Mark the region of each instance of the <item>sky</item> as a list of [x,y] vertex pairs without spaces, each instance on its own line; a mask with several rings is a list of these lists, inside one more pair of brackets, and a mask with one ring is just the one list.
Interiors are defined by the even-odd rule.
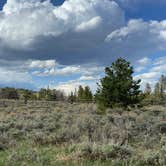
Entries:
[[64,90],[68,94],[80,85],[89,85],[94,93],[97,87],[96,83],[104,76],[104,68],[120,57],[124,58],[132,63],[135,71],[134,79],[142,79],[141,86],[143,89],[145,84],[150,83],[152,87],[159,78],[161,74],[166,74],[166,11],[165,13],[166,4],[166,0],[159,0],[157,1],[151,0],[86,0],[11,0],[0,0],[0,87],[10,86],[18,88],[26,88],[36,90],[47,87]]

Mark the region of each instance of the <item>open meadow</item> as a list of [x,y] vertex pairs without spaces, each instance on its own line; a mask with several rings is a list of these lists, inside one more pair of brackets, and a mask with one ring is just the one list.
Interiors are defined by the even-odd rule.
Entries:
[[96,112],[97,109],[95,104],[82,104],[76,103],[72,104],[63,102],[28,102],[27,106],[23,102],[17,101],[6,101],[8,100],[0,102],[0,166],[82,166],[162,166],[166,166],[166,107],[162,106],[148,106],[141,108],[134,108],[129,111],[125,111],[122,109],[107,109],[106,114],[101,115]]
[[166,166],[166,0],[0,0],[0,166]]

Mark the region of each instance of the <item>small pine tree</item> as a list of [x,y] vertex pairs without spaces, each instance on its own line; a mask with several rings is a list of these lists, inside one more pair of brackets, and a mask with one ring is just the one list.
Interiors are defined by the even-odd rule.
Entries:
[[112,63],[111,67],[106,67],[105,70],[106,75],[105,77],[101,79],[100,84],[98,84],[98,88],[96,94],[96,99],[98,104],[104,107],[111,107],[111,108],[117,105],[126,107],[129,105],[138,103],[140,99],[139,100],[139,95],[141,91],[138,89],[140,89],[140,85],[141,80],[136,80],[138,81],[133,80],[133,72],[134,74],[133,67],[130,65],[131,64],[124,59],[120,58],[113,63]]

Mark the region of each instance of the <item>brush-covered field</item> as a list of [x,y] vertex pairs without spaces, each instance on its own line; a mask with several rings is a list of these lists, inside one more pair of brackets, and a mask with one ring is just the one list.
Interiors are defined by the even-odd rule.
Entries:
[[0,112],[0,166],[94,166],[166,166],[166,107],[162,106],[147,106],[142,108],[125,111],[122,109],[108,109],[105,115],[101,115],[97,114],[95,104],[71,104],[67,103],[31,102],[26,105],[16,102],[6,101],[6,103],[1,101]]

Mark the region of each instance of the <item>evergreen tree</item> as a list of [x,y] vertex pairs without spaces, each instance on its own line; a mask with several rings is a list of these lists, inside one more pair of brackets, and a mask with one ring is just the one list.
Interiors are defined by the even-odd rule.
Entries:
[[13,88],[5,87],[7,88],[3,88],[1,89],[0,98],[7,99],[11,99],[18,100],[19,99],[19,95],[17,89]]
[[140,85],[141,80],[134,81],[133,76],[132,76],[134,72],[132,67],[129,62],[121,58],[119,58],[113,63],[112,63],[111,67],[107,67],[105,68],[105,72],[106,76],[103,78],[101,80],[100,84],[98,84],[98,89],[96,93],[96,99],[98,104],[103,106],[106,107],[111,107],[111,108],[116,105],[118,105],[126,107],[129,105],[138,103],[139,101],[139,95],[141,91],[138,89],[140,89]]
[[89,102],[93,100],[93,96],[89,86],[86,86],[84,90],[83,97],[84,100]]
[[77,94],[78,101],[82,101],[84,97],[84,89],[80,84],[78,91],[78,96]]
[[91,91],[89,86],[86,86],[84,89],[80,84],[77,95],[77,100],[83,102],[87,102],[92,101],[93,97],[93,95]]
[[36,98],[36,97],[33,93],[33,92],[29,90],[25,90],[23,91],[24,103],[27,104],[28,100],[35,100]]

